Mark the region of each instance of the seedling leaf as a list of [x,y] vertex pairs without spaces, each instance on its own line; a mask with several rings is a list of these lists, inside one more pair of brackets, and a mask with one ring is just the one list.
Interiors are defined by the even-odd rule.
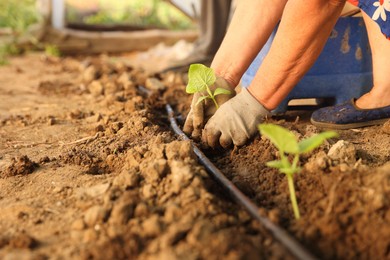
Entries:
[[208,87],[214,84],[216,80],[216,77],[214,72],[213,69],[209,68],[208,67],[201,64],[191,64],[188,74],[189,81],[186,87],[186,92],[190,94],[193,94],[204,90]]
[[291,168],[291,164],[287,161],[287,166],[286,163],[281,160],[273,160],[275,161],[270,161],[266,163],[267,166],[273,168],[277,168],[282,173],[291,175],[294,174],[297,169],[295,169]]
[[218,95],[223,94],[229,95],[232,93],[228,90],[223,88],[216,88],[214,92],[214,97]]
[[211,97],[207,96],[202,96],[200,97],[199,98],[196,103],[196,105],[197,105],[203,101],[204,100]]
[[299,148],[299,152],[300,154],[309,152],[320,146],[323,142],[324,141],[327,139],[335,137],[338,135],[336,132],[332,131],[326,131],[328,132],[323,132],[319,134],[313,136],[303,140],[298,144]]
[[270,139],[270,140],[280,151],[288,153],[295,154],[299,153],[299,149],[297,141],[295,135],[286,129],[280,126],[272,124],[260,124],[259,127],[261,134],[265,136]]

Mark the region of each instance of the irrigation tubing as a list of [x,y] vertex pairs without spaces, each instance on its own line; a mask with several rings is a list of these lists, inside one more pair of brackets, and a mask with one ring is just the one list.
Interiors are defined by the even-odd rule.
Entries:
[[179,139],[191,141],[192,147],[199,160],[204,166],[209,174],[213,177],[238,204],[242,206],[248,211],[250,215],[261,223],[274,237],[277,240],[289,251],[297,258],[306,260],[317,259],[293,238],[288,233],[265,217],[260,214],[257,206],[236,187],[204,154],[185,134],[180,128],[177,123],[174,114],[172,107],[167,103],[166,108],[171,126],[173,130],[179,137]]

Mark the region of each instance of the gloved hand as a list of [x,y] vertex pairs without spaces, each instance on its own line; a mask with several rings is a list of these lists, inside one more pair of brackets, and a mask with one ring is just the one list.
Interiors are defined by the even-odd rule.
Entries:
[[212,147],[216,147],[219,142],[222,147],[226,148],[232,144],[240,146],[246,143],[258,130],[258,126],[270,112],[265,108],[250,94],[246,88],[242,88],[241,92],[238,95],[231,99],[219,108],[216,112],[208,121],[203,131],[202,137],[202,141]]
[[[197,104],[199,98],[208,93],[205,90],[204,93],[195,93],[193,97],[190,111],[187,117],[184,125],[183,130],[186,134],[191,135],[195,139],[200,139],[204,125],[209,119],[217,110],[217,109],[214,103],[211,99],[207,99]],[[213,91],[217,88],[223,88],[228,90],[232,93],[229,95],[225,94],[217,95],[215,98],[219,106],[220,106],[226,102],[230,99],[235,96],[234,86],[233,88],[224,78],[218,77],[217,78],[214,85],[210,87],[210,90]]]

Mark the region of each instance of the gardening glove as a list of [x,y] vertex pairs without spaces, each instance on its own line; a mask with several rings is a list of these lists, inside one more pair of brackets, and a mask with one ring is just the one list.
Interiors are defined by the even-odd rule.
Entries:
[[[211,99],[207,99],[197,104],[199,98],[205,95],[208,95],[206,91],[202,92],[195,93],[193,97],[190,111],[187,117],[184,125],[183,130],[186,134],[191,135],[195,139],[199,140],[201,136],[202,130],[205,124],[210,118],[217,110],[217,109],[214,103]],[[220,106],[226,102],[234,96],[235,92],[229,83],[224,79],[218,76],[214,85],[210,87],[210,90],[213,91],[217,88],[223,88],[229,90],[232,94],[222,94],[215,97],[217,103]]]
[[220,107],[207,123],[203,131],[202,137],[202,141],[213,148],[217,146],[218,141],[223,148],[227,148],[233,143],[238,146],[245,144],[258,130],[258,125],[263,121],[265,117],[270,115],[270,112],[251,95],[246,88],[242,88],[240,93]]

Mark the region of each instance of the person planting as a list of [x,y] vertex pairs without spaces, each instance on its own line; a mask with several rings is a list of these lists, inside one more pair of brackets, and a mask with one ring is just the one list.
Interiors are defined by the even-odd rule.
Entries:
[[[276,108],[311,67],[321,52],[347,0],[284,0],[273,2],[261,0],[241,0],[238,4],[227,33],[211,65],[217,76],[213,89],[224,88],[233,91],[244,73],[266,42],[276,25],[280,22],[279,27],[269,52],[261,65],[249,87],[236,95],[219,95],[225,97],[218,104],[221,108],[212,110],[211,116],[209,107],[214,106],[213,102],[201,102],[196,104],[199,97],[195,95],[183,130],[194,137],[200,138],[211,147],[215,147],[219,144],[223,147],[245,144],[257,131],[257,127],[271,111]],[[372,52],[373,72],[373,89],[358,99],[331,107],[323,108],[313,113],[311,120],[314,125],[342,129],[365,126],[381,123],[390,118],[390,81],[389,74],[390,46],[390,0],[348,0],[348,1],[360,7],[367,30]]]

